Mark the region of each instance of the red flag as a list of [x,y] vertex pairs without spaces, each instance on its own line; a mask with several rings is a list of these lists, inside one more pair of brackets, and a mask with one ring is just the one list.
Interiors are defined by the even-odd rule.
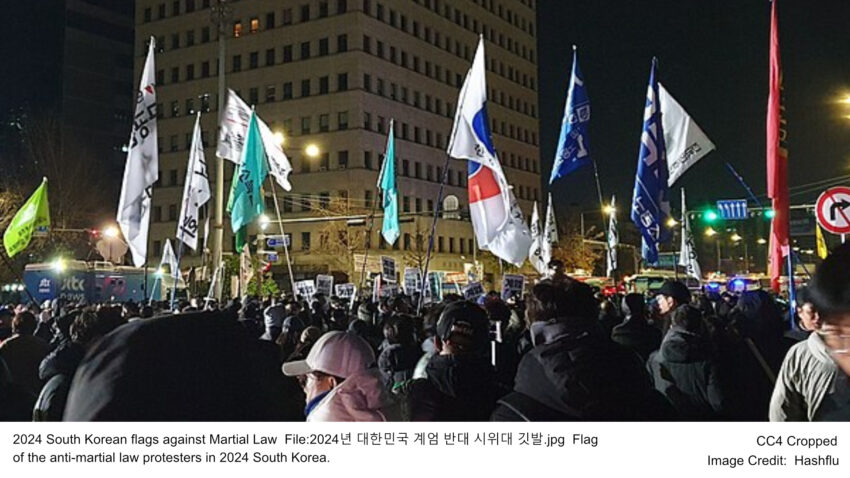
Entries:
[[770,62],[769,75],[770,87],[767,112],[767,187],[768,195],[772,200],[772,207],[775,214],[771,224],[770,249],[770,274],[774,290],[778,290],[778,278],[782,275],[783,257],[789,253],[789,200],[788,177],[787,124],[784,116],[783,91],[783,82],[779,46],[777,0],[773,0],[771,9]]

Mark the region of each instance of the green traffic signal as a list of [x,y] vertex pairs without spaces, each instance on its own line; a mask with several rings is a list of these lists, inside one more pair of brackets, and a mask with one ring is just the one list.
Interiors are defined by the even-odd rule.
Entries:
[[713,210],[709,210],[705,213],[704,217],[706,222],[715,222],[718,218],[718,213]]
[[772,209],[767,209],[764,214],[767,219],[772,219],[774,218],[776,214],[774,210]]

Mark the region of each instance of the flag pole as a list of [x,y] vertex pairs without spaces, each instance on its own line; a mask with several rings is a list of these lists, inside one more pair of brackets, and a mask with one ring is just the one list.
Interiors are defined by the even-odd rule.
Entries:
[[[424,268],[422,274],[423,285],[427,283],[427,280],[431,257],[433,249],[437,223],[442,204],[442,198],[449,171],[450,161],[451,157],[447,152],[442,175],[437,195],[429,240]],[[424,293],[420,293],[416,311],[416,314],[419,315],[423,304]]]
[[368,240],[364,244],[364,259],[359,281],[357,293],[358,294],[362,293],[362,288],[365,278],[368,256],[371,244],[371,240],[374,227],[374,222],[378,201],[378,196],[380,196],[380,188],[375,188],[376,193],[369,218]]
[[274,178],[270,178],[275,208],[280,231],[284,245],[284,249],[290,281],[293,293],[293,297],[297,297],[297,293],[294,278],[289,250],[289,246],[287,242],[283,224],[281,216]]

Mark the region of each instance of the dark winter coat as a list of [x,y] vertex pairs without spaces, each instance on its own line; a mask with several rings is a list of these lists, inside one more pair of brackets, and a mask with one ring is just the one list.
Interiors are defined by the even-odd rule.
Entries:
[[385,384],[390,388],[397,383],[406,381],[413,378],[413,372],[419,359],[423,354],[421,348],[415,343],[412,342],[407,344],[395,344],[389,345],[382,350],[378,358],[378,366]]
[[607,339],[594,319],[555,319],[543,325],[535,340],[536,345],[520,362],[513,392],[499,400],[499,406],[491,418],[496,421],[625,420],[666,420],[673,416],[671,408],[652,387],[651,382],[640,360],[634,353]]
[[664,394],[684,420],[707,420],[716,418],[723,410],[724,401],[717,362],[709,344],[704,336],[692,333],[674,325],[668,332],[659,350],[650,356],[647,365],[657,390]]
[[406,385],[402,393],[407,395],[409,418],[413,421],[486,421],[495,407],[497,398],[504,392],[496,385],[494,368],[485,359],[463,355],[433,355],[426,368],[427,378],[414,380]]
[[43,360],[39,368],[39,377],[46,382],[43,387],[33,410],[33,421],[61,421],[64,411],[73,376],[84,355],[84,349],[77,344],[66,342],[58,347]]
[[657,328],[649,324],[646,320],[641,317],[628,317],[623,323],[615,327],[611,335],[613,341],[637,353],[645,361],[652,352],[656,351],[660,347],[662,339],[661,331]]

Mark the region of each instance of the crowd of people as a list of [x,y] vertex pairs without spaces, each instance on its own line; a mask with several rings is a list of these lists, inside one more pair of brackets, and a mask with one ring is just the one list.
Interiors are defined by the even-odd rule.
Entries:
[[821,264],[808,287],[799,289],[792,315],[774,295],[763,290],[717,294],[689,290],[682,282],[668,281],[652,296],[633,293],[608,298],[553,266],[552,276],[535,283],[522,299],[505,301],[494,291],[474,301],[451,295],[416,312],[417,298],[400,295],[376,302],[315,295],[308,301],[286,297],[238,300],[220,305],[192,300],[170,313],[163,304],[84,304],[54,300],[39,307],[22,305],[0,309],[0,420],[287,421],[755,421],[850,420],[850,245],[838,248]]

